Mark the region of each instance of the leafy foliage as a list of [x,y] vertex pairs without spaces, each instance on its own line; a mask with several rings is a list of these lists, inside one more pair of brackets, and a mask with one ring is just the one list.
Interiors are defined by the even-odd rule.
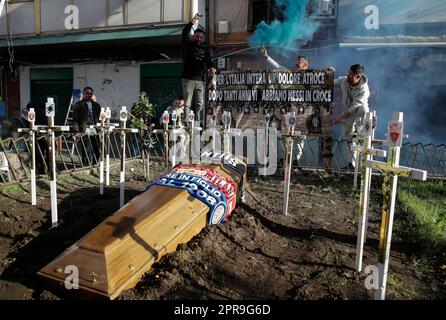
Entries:
[[155,107],[150,101],[148,96],[144,91],[139,94],[138,100],[133,106],[130,113],[131,119],[131,127],[136,128],[142,130],[149,130],[150,121],[153,116]]
[[148,96],[146,92],[142,91],[139,95],[138,100],[133,106],[130,113],[129,112],[131,120],[130,126],[140,130],[141,138],[143,145],[146,150],[152,147],[155,142],[150,133],[151,129],[152,120],[156,106],[151,103]]

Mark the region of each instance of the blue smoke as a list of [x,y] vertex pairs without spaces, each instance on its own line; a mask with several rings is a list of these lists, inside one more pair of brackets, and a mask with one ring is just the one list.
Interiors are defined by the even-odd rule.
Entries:
[[[353,42],[372,42],[374,37],[383,37],[374,40],[380,42],[388,41],[387,36],[393,41],[415,41],[416,37],[427,37],[417,41],[424,41],[430,37],[445,37],[446,23],[446,0],[360,0],[338,1],[337,28],[336,37],[321,41],[314,41],[315,47],[295,46],[298,40],[311,39],[319,24],[306,16],[308,0],[276,0],[276,5],[283,10],[284,22],[275,21],[269,25],[263,22],[259,24],[254,35],[250,39],[250,46],[271,45],[268,51],[269,55],[283,66],[293,66],[297,55],[306,55],[311,61],[311,68],[325,68],[333,65],[336,69],[335,78],[345,75],[350,65],[359,63],[365,66],[365,72],[369,79],[369,86],[372,94],[369,100],[369,109],[377,111],[378,119],[377,138],[383,139],[393,112],[397,111],[404,112],[404,131],[410,138],[404,141],[440,144],[446,143],[446,110],[444,106],[446,99],[446,47],[374,47],[360,48],[350,47],[340,48],[338,44],[349,39]],[[379,8],[379,29],[366,29],[364,22],[368,15],[363,9],[371,3]],[[339,115],[340,107],[338,101],[335,105],[335,113]],[[341,96],[335,91],[335,100]]]
[[295,44],[295,42],[299,40],[303,41],[311,39],[313,35],[317,30],[319,26],[319,23],[310,19],[307,14],[307,8],[309,0],[276,0],[275,2],[277,7],[283,12],[284,21],[283,22],[275,20],[269,25],[263,21],[257,25],[255,33],[249,40],[250,46],[272,45],[283,46],[289,46]]

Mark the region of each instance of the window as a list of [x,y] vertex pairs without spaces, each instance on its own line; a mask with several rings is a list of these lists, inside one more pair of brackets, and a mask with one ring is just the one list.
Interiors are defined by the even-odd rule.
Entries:
[[257,25],[262,21],[269,23],[275,20],[277,16],[280,21],[281,19],[280,14],[275,5],[275,0],[251,0],[249,3],[249,14],[248,31],[254,31]]
[[324,18],[332,18],[336,16],[337,1],[335,0],[311,0],[308,4],[307,9],[308,13],[311,17]]

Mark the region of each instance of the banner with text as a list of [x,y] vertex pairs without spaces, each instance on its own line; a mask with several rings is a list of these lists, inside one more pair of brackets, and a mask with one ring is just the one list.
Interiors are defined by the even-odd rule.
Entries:
[[207,93],[208,106],[207,113],[207,126],[212,125],[213,118],[218,126],[221,121],[221,115],[224,110],[231,112],[232,120],[232,127],[243,129],[250,128],[255,129],[269,125],[281,130],[285,113],[293,111],[297,114],[297,130],[306,135],[331,135],[332,126],[331,111],[333,104],[333,72],[323,69],[293,72],[276,70],[260,71],[227,71],[219,73]]

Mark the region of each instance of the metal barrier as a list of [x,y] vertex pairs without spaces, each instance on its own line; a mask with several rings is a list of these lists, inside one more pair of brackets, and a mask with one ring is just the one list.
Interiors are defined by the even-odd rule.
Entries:
[[[72,134],[65,133],[57,136],[57,149],[56,164],[58,173],[92,167],[98,163],[99,153],[93,151],[99,144],[99,136],[85,134],[75,141]],[[30,179],[30,157],[29,138],[26,134],[17,138],[0,139],[0,182],[23,181]],[[405,143],[402,147],[400,165],[426,170],[430,178],[441,178],[446,177],[446,145],[420,144]],[[324,161],[321,151],[321,142],[319,137],[309,136],[305,139],[303,154],[299,161],[293,161],[293,168],[297,167],[318,170],[324,170]],[[346,172],[343,168],[347,166],[347,153],[349,149],[349,144],[347,140],[332,140],[332,147],[333,157],[331,161],[331,170],[338,173]],[[151,161],[164,159],[164,140],[162,130],[156,130],[145,134],[145,139],[151,142],[143,148],[150,156]],[[37,137],[36,150],[37,173],[41,175],[48,173],[47,138],[44,134]],[[141,158],[142,144],[139,133],[127,133],[127,159]],[[111,162],[120,160],[120,136],[118,132],[111,132],[110,137],[110,158]],[[283,140],[279,138],[277,145],[278,154],[284,154]],[[257,158],[251,167],[257,167],[259,162]],[[284,164],[278,159],[278,169]],[[209,142],[201,141],[202,147]],[[375,148],[382,148],[382,146],[375,146]]]
[[428,175],[432,177],[446,177],[445,163],[446,165],[446,148],[445,144],[438,145],[415,143],[417,144],[405,143],[403,146],[401,154],[402,164],[405,165],[414,167],[428,171]]
[[[99,161],[99,135],[82,134],[79,139],[75,139],[73,135],[69,133],[64,133],[56,137],[56,169],[57,173],[72,171],[89,168],[97,165]],[[0,182],[24,181],[30,179],[30,168],[31,156],[29,136],[25,135],[16,138],[0,139]],[[48,141],[46,135],[38,135],[36,138],[36,169],[38,175],[43,175],[48,173]],[[141,144],[138,133],[128,133],[126,136],[126,159],[133,159],[141,157]],[[110,134],[110,162],[119,161],[121,154],[120,144],[121,146],[120,135],[117,131]]]
[[[424,145],[420,143],[413,144],[406,143],[402,145],[401,154],[400,165],[426,170],[429,177],[434,178],[446,177],[446,144],[438,145],[428,144]],[[293,167],[305,168],[319,170],[324,170],[324,161],[321,150],[321,138],[314,136],[308,136],[305,140],[303,153],[298,163],[293,160]],[[331,162],[333,171],[342,173],[348,171],[344,168],[348,165],[347,152],[351,149],[348,140],[332,140],[332,149],[333,157]],[[164,145],[163,135],[161,131],[157,131],[151,134],[153,140],[155,141],[150,148],[150,156],[161,160],[164,156],[163,144]],[[277,145],[278,154],[284,154],[284,147],[283,140],[279,138]],[[373,148],[382,149],[386,149],[386,147],[378,144]],[[278,160],[278,167],[280,168],[284,165]],[[376,159],[380,161],[386,161],[378,156]],[[202,147],[208,142],[201,141]],[[230,151],[234,152],[235,148]],[[257,160],[255,166],[258,162]]]

